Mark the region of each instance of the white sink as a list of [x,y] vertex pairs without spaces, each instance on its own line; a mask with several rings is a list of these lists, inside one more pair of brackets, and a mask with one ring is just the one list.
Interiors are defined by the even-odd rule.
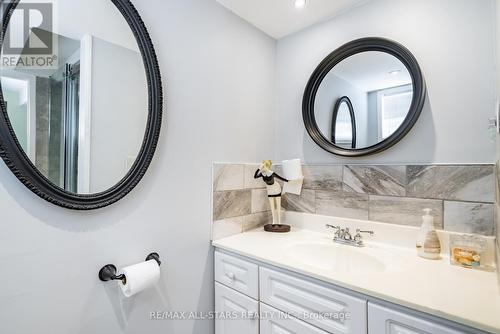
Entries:
[[297,262],[303,265],[310,266],[322,270],[340,272],[364,273],[377,272],[385,272],[386,266],[382,261],[367,253],[370,252],[370,248],[359,248],[336,244],[332,242],[301,242],[288,245],[285,250],[286,255],[289,259]]

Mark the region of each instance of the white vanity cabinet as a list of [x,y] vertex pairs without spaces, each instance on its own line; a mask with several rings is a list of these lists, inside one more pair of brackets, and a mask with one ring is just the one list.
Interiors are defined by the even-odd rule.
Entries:
[[[415,311],[410,311],[399,306],[375,300],[370,297],[276,267],[239,256],[216,250],[215,255],[215,308],[218,315],[216,322],[216,334],[427,334],[484,334],[484,332],[467,328],[451,322]],[[247,315],[242,319],[236,320],[230,316],[234,313]]]
[[373,303],[369,303],[368,314],[369,334],[441,334],[462,334],[469,333],[449,328],[428,320],[410,315],[402,312]]
[[[215,308],[218,315],[216,322],[216,334],[228,334],[259,333],[259,326],[261,334],[284,334],[288,333],[307,334],[367,334],[367,300],[337,291],[333,286],[319,283],[281,271],[261,266],[242,257],[215,251]],[[260,319],[249,319],[248,315],[258,311],[260,302]],[[233,314],[245,314],[244,319],[236,320],[229,317]]]

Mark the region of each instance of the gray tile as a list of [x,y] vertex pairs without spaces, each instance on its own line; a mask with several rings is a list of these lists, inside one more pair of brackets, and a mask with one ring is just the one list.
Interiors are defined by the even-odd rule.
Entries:
[[316,213],[322,215],[333,216],[357,219],[368,219],[368,195],[349,192],[316,191]]
[[342,166],[338,165],[327,166],[325,165],[303,165],[304,183],[304,189],[325,190],[333,190],[337,191],[342,190]]
[[244,221],[243,217],[235,217],[226,219],[213,222],[212,233],[212,240],[215,240],[234,235],[241,233],[243,230],[243,221]]
[[444,229],[449,231],[465,233],[472,233],[486,235],[490,236],[494,234],[494,205],[481,203],[460,202],[444,201]]
[[238,190],[236,191],[229,191],[215,192],[213,195],[213,220],[215,221],[233,217],[242,216],[247,215],[251,213],[251,190]]
[[300,196],[298,195],[286,193],[282,199],[282,207],[286,210],[291,211],[311,213],[315,213],[315,200],[316,195],[315,194],[315,190],[303,189]]
[[257,213],[249,215],[243,217],[243,232],[245,232],[259,227],[268,224],[272,223],[272,215],[270,211],[265,212]]
[[254,189],[252,190],[251,191],[251,212],[254,213],[268,211],[272,208],[270,208],[269,200],[267,194],[267,190],[265,189]]
[[443,199],[493,203],[495,198],[494,181],[494,168],[490,165],[466,165],[462,166],[408,166],[407,171],[408,177],[407,196],[413,197]]
[[356,192],[377,195],[384,195],[405,196],[406,179],[406,166],[358,166],[349,165],[344,166],[343,179],[344,185],[348,188],[345,190],[352,190]]
[[370,195],[369,200],[369,219],[372,221],[376,221],[396,224],[400,225],[417,226],[421,226],[422,222],[423,210],[427,208],[432,209],[431,215],[434,216],[434,224],[437,229],[442,229],[443,225],[443,202],[440,200],[425,199],[398,197],[393,197]]
[[234,190],[243,189],[244,187],[244,165],[234,164],[215,164],[213,170],[213,187],[214,191]]
[[265,184],[261,178],[255,179],[254,176],[257,169],[258,169],[260,165],[258,164],[254,164],[256,165],[245,165],[244,168],[244,188],[249,189],[258,189],[265,188]]

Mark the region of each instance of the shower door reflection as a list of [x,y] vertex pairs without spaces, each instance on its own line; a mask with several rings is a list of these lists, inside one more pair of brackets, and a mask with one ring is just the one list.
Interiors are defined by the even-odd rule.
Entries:
[[66,64],[64,87],[64,110],[63,114],[65,118],[64,145],[65,149],[64,160],[64,188],[69,191],[77,193],[78,189],[78,167],[79,123],[79,98],[80,76],[80,69],[79,62],[75,64]]

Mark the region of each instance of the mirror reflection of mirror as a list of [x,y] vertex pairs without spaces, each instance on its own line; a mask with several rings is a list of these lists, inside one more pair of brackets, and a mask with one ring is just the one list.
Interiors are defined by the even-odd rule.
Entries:
[[[315,117],[319,128],[325,138],[330,138],[332,143],[344,148],[352,148],[352,135],[356,134],[355,149],[370,147],[390,137],[402,124],[409,112],[413,97],[413,87],[411,75],[405,65],[397,58],[388,53],[376,51],[368,51],[353,55],[337,64],[324,78],[318,90],[315,101]],[[337,116],[333,125],[332,121],[336,103],[344,96],[351,102],[355,117],[349,117],[349,106],[347,102],[340,104]],[[355,132],[351,126],[351,120],[355,121]]]
[[[40,27],[38,20],[31,20],[29,33],[24,33],[22,28],[24,5],[32,1],[21,1],[11,17],[8,32],[12,43],[17,43],[21,51],[16,55],[17,60],[7,66],[2,66],[1,75],[2,90],[9,119],[18,141],[27,156],[40,172],[54,184],[70,192],[78,194],[92,194],[102,192],[114,186],[129,172],[142,146],[148,114],[148,94],[146,76],[141,55],[133,34],[124,18],[111,1],[87,0],[57,0],[52,2],[54,19],[50,26]],[[54,63],[41,66],[29,65],[21,61],[31,55],[37,43],[45,47],[49,39],[53,45]],[[83,7],[93,7],[92,18],[80,15],[89,11]],[[4,44],[1,56],[12,56]]]
[[337,101],[334,108],[332,120],[332,142],[338,146],[346,148],[356,148],[356,128],[355,113],[352,104],[350,100],[346,95]]

